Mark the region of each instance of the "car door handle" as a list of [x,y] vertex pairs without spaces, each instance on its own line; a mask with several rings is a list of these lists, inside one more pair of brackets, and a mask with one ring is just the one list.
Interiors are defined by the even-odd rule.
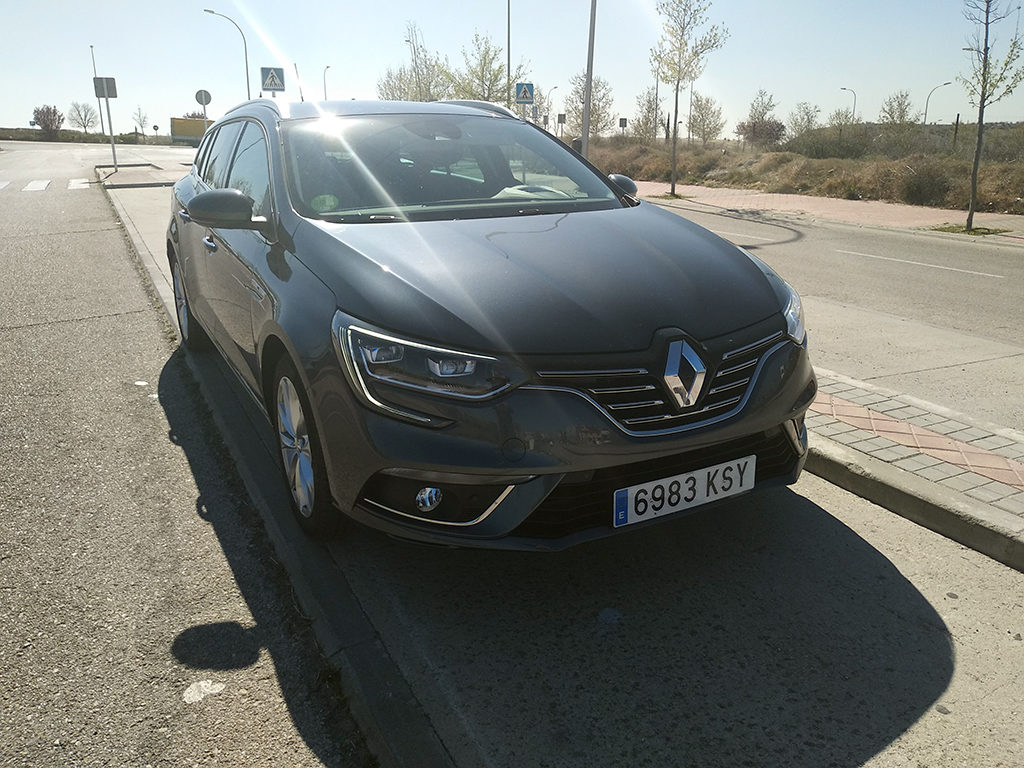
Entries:
[[210,236],[205,236],[202,241],[205,246],[210,252],[214,252],[218,250],[218,247],[216,243]]
[[179,216],[183,222],[190,223],[192,219],[187,210],[183,208],[178,211]]

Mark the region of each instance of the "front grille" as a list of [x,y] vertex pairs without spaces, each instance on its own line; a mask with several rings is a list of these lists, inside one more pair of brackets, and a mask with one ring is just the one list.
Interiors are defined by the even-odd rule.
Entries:
[[614,491],[637,484],[665,478],[711,466],[754,453],[757,457],[755,483],[759,485],[774,479],[791,477],[800,459],[781,428],[701,449],[648,461],[596,470],[590,478],[583,482],[574,483],[567,477],[511,535],[544,539],[556,539],[591,528],[612,527]]
[[683,429],[728,416],[740,408],[752,384],[761,359],[785,335],[780,331],[744,346],[727,351],[715,360],[704,360],[708,370],[702,393],[691,408],[678,409],[661,371],[652,372],[644,367],[604,370],[549,370],[536,372],[542,386],[572,391],[587,398],[628,433],[639,434]]

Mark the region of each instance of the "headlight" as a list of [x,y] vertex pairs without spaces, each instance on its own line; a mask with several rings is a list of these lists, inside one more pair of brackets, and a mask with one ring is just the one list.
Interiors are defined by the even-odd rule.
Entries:
[[787,323],[787,331],[789,336],[798,344],[803,344],[806,337],[806,333],[802,303],[799,295],[795,289],[784,281],[782,281],[789,294],[788,300],[783,313]]
[[357,391],[369,404],[386,411],[424,420],[404,409],[387,404],[389,387],[464,400],[482,400],[498,395],[519,383],[523,378],[516,366],[500,358],[436,346],[392,335],[348,323],[339,311],[334,318],[334,335],[345,364],[357,387]]
[[762,272],[768,280],[780,302],[787,325],[787,333],[797,344],[803,344],[806,338],[806,332],[802,302],[800,297],[796,290],[765,263],[745,249],[739,248]]

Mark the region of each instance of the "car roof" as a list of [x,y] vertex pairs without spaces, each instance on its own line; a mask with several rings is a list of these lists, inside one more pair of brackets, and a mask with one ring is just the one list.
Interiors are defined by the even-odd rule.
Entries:
[[244,102],[227,111],[224,118],[238,114],[251,114],[262,109],[267,109],[283,120],[316,118],[327,115],[340,116],[398,114],[485,114],[491,117],[519,120],[511,111],[500,105],[482,101],[462,100],[430,102],[361,100],[284,102],[263,98]]

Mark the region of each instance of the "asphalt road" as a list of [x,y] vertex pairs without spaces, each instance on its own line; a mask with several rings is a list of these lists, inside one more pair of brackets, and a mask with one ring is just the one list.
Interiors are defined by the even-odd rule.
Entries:
[[[333,676],[327,673],[307,621],[297,612],[286,574],[275,561],[263,527],[239,481],[162,309],[154,304],[104,193],[97,187],[68,189],[69,179],[92,176],[93,148],[74,148],[70,151],[0,152],[0,179],[13,181],[0,191],[0,662],[0,766],[169,765],[367,765],[369,757]],[[41,191],[21,192],[29,180],[50,178]]]
[[[210,356],[182,360],[125,254],[109,213],[72,203],[70,189],[52,206],[11,201],[12,185],[0,191],[0,307],[1,444],[19,447],[12,470],[0,478],[0,563],[3,591],[0,679],[3,716],[0,764],[90,764],[110,750],[131,762],[186,763],[217,756],[222,764],[336,763],[350,736],[333,691],[317,687],[307,639],[273,567],[256,508],[275,541],[285,540],[289,574],[337,598],[316,621],[336,623],[348,648],[380,648],[380,681],[401,680],[450,761],[462,766],[791,766],[1016,765],[1024,763],[1024,716],[1016,696],[1024,682],[1024,576],[806,474],[797,486],[739,500],[672,523],[550,556],[413,547],[352,526],[326,549],[295,536],[267,444],[269,430]],[[206,680],[227,686],[189,706]],[[217,431],[207,422],[196,382],[213,409]],[[353,707],[381,690],[353,691]],[[218,448],[218,430],[233,458]],[[425,751],[423,765],[441,764]]]

